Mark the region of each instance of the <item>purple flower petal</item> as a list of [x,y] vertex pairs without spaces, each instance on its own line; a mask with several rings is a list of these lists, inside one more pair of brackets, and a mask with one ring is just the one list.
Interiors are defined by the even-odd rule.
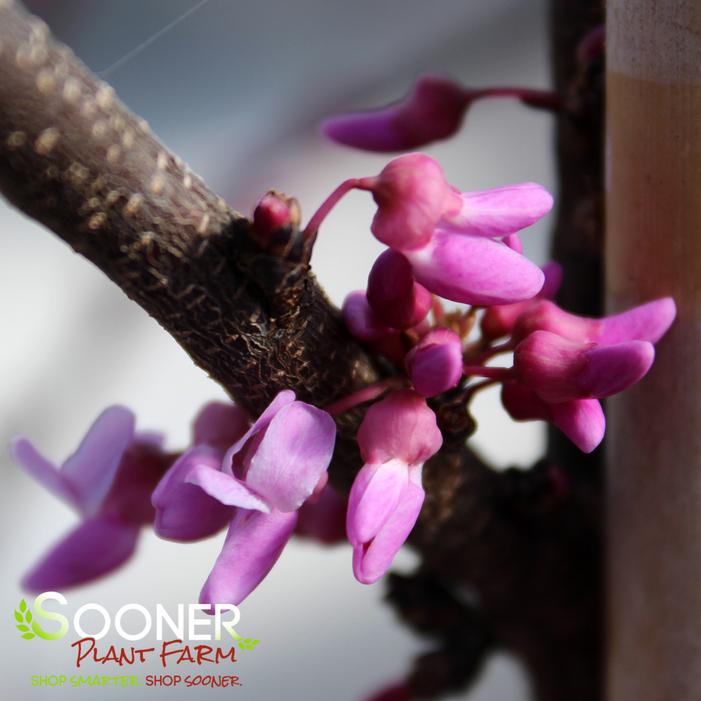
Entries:
[[251,457],[245,482],[257,493],[261,495],[272,508],[286,512],[296,510],[313,491],[323,473],[328,467],[333,453],[336,430],[335,422],[327,412],[302,402],[296,401],[281,408],[269,424],[264,437]]
[[376,536],[396,508],[408,484],[408,466],[400,460],[391,460],[381,464],[365,464],[356,476],[349,495],[346,528],[349,541],[354,546],[366,543]]
[[[281,390],[268,406],[243,436],[239,439],[230,447],[225,456],[223,462],[223,472],[230,474],[234,474],[234,457],[239,453],[249,440],[257,434],[266,429],[268,425],[281,408],[295,401],[295,395],[293,391],[289,390]],[[245,475],[237,475],[242,478]]]
[[287,513],[275,512],[269,514],[247,511],[237,511],[231,522],[223,548],[200,594],[200,603],[213,605],[226,603],[238,605],[255,589],[274,565],[292,534],[297,520],[296,512]]
[[232,515],[232,509],[210,496],[198,486],[186,481],[194,466],[201,465],[216,471],[221,470],[221,451],[208,446],[200,445],[184,452],[175,462],[161,480],[152,494],[152,503],[156,511],[154,526],[155,531],[160,537],[180,541],[189,541],[204,538],[217,532],[226,526]]
[[553,423],[581,450],[585,453],[589,453],[597,447],[603,439],[605,431],[605,417],[600,402],[596,399],[581,399],[563,403],[551,405]]
[[430,330],[406,356],[406,365],[409,376],[417,392],[423,396],[430,397],[438,395],[456,386],[462,377],[463,365],[462,343],[458,334],[451,330],[444,328]]
[[604,318],[600,323],[600,335],[597,342],[603,345],[608,345],[631,340],[638,340],[656,343],[666,332],[674,321],[676,314],[676,306],[672,297],[664,297],[636,307],[622,313]]
[[248,418],[246,413],[239,407],[232,403],[216,402],[210,402],[202,408],[195,419],[193,427],[193,441],[194,445],[207,444],[224,450],[242,437],[248,427]]
[[442,435],[437,425],[435,413],[429,408],[424,398],[410,390],[393,391],[386,397],[370,406],[358,430],[357,439],[364,462],[380,464],[398,458],[408,465],[422,464],[438,451],[442,443]]
[[76,491],[83,514],[87,516],[95,514],[109,491],[124,453],[134,437],[135,417],[131,411],[122,406],[112,406],[100,414],[88,431],[75,453],[64,462],[61,472],[71,483]]
[[22,436],[12,439],[10,446],[10,452],[13,458],[24,470],[28,474],[54,495],[77,510],[81,508],[78,496],[71,482],[57,469],[55,465],[47,460],[38,452],[30,441]]
[[623,343],[593,348],[585,353],[587,363],[580,380],[590,396],[598,398],[603,398],[620,392],[642,379],[648,372],[654,360],[654,347],[651,343],[643,341],[630,341]]
[[356,291],[347,295],[343,303],[342,316],[348,331],[357,339],[368,342],[376,341],[393,332],[383,324],[376,315],[369,303],[365,291]]
[[462,193],[462,207],[458,213],[443,216],[440,227],[469,235],[487,237],[504,237],[517,232],[535,223],[552,209],[553,201],[552,195],[541,185],[534,183],[520,183],[492,189]]
[[453,301],[482,306],[510,303],[532,298],[540,291],[544,281],[543,272],[530,261],[499,242],[486,238],[458,234],[439,229],[435,231],[433,239],[423,248],[403,252],[411,263],[416,280],[433,293]]
[[403,329],[414,327],[427,316],[432,304],[431,294],[425,288],[414,281],[410,262],[400,253],[388,248],[377,258],[368,277],[367,300],[379,322],[394,328]]
[[409,535],[419,516],[425,495],[423,488],[414,481],[410,481],[397,507],[374,539],[369,544],[353,546],[353,569],[356,579],[361,583],[370,584],[378,580],[388,569],[397,553]]
[[370,151],[384,152],[412,149],[452,135],[459,128],[471,97],[470,93],[453,81],[435,76],[424,76],[418,80],[411,93],[398,103],[380,110],[342,115],[326,120],[322,128],[327,137],[345,145]]
[[86,520],[73,530],[50,551],[25,577],[22,584],[25,589],[32,592],[55,591],[91,581],[112,571],[120,566],[133,554],[140,528],[136,525],[125,524],[106,516],[98,516]]
[[266,501],[248,487],[246,483],[233,476],[204,464],[197,464],[192,466],[185,479],[190,485],[196,485],[222,505],[233,506],[248,510],[256,510],[265,513],[270,513],[270,507]]

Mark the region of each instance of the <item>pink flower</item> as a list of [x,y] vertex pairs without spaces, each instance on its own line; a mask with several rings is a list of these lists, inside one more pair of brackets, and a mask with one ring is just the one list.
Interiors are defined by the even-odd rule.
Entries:
[[558,99],[552,93],[520,88],[501,88],[467,89],[455,81],[442,77],[429,75],[420,77],[412,90],[403,100],[379,110],[342,115],[326,120],[323,125],[323,130],[327,137],[339,143],[361,149],[382,152],[408,150],[450,137],[460,128],[466,111],[475,100],[487,97],[514,97],[532,106],[550,109],[557,108]]
[[402,254],[390,249],[380,255],[373,265],[368,279],[367,300],[378,319],[388,326],[399,329],[406,329],[417,325],[427,316],[432,304],[431,294],[422,286],[415,282],[409,262]]
[[545,402],[556,403],[585,398],[603,398],[620,392],[641,379],[651,367],[654,357],[654,348],[651,343],[637,340],[602,346],[590,343],[582,343],[569,340],[548,331],[534,331],[518,344],[514,352],[514,371],[517,379],[532,389]]
[[191,506],[193,518],[201,516],[202,496],[184,492],[177,485],[178,481],[193,485],[228,509],[229,527],[224,546],[201,592],[201,603],[240,603],[263,579],[275,563],[293,532],[297,521],[297,511],[326,478],[326,470],[332,457],[335,438],[335,423],[327,413],[308,404],[296,400],[293,392],[287,390],[279,393],[257,420],[227,451],[218,465],[209,460],[194,460],[173,479],[173,490],[178,489],[179,508],[184,512]]
[[294,535],[313,539],[327,545],[335,544],[345,541],[345,525],[347,506],[348,501],[346,496],[337,491],[329,485],[325,485],[320,491],[318,495],[310,497],[300,508],[298,512],[298,518]]
[[588,453],[598,446],[605,434],[605,418],[600,402],[596,399],[578,399],[557,403],[549,403],[542,399],[529,387],[517,381],[508,381],[503,384],[501,398],[504,406],[513,419],[521,421],[528,420],[544,420],[552,423],[558,428],[583,452]]
[[408,390],[394,392],[369,408],[358,432],[358,441],[365,464],[356,477],[350,492],[346,526],[349,540],[353,548],[353,570],[357,580],[368,585],[380,578],[388,568],[397,552],[408,536],[418,518],[425,494],[421,482],[421,471],[424,462],[437,452],[443,441],[434,415],[423,398]]
[[528,306],[519,317],[514,328],[514,338],[517,342],[536,330],[545,330],[574,341],[596,343],[600,345],[610,345],[627,341],[638,340],[656,343],[670,327],[676,315],[676,306],[671,297],[665,297],[647,303],[618,314],[599,319],[583,317],[566,312],[552,302],[543,300]]
[[456,132],[471,101],[471,94],[452,80],[436,76],[424,76],[419,79],[410,94],[398,103],[379,110],[338,116],[325,121],[322,128],[326,136],[337,142],[365,150],[382,152],[407,150],[449,137]]
[[193,433],[193,446],[184,452],[173,464],[154,490],[151,500],[156,512],[154,528],[159,537],[185,542],[205,538],[219,531],[227,525],[231,518],[231,508],[221,503],[188,481],[189,474],[199,465],[207,465],[214,469],[221,470],[221,464],[228,447],[245,433],[249,424],[246,413],[232,403],[212,402],[204,407],[195,419]]
[[152,490],[166,469],[169,458],[161,449],[161,437],[153,434],[135,434],[133,413],[121,406],[112,406],[104,411],[93,423],[76,451],[58,468],[39,454],[30,441],[21,437],[11,442],[11,455],[32,477],[78,512],[83,521],[50,550],[23,579],[23,586],[31,591],[59,590],[87,582],[104,575],[119,567],[133,554],[141,527],[153,521],[154,513],[150,500]]
[[406,360],[407,371],[414,387],[419,394],[426,397],[435,396],[455,387],[461,379],[463,367],[462,342],[457,333],[445,328],[437,328],[428,332],[407,355]]

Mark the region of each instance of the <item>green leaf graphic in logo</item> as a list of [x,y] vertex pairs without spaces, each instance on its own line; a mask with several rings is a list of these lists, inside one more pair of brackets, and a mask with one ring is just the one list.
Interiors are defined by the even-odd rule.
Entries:
[[14,610],[14,617],[16,621],[15,627],[20,631],[22,638],[28,640],[36,637],[36,634],[29,628],[33,618],[33,615],[24,598],[20,602],[18,609]]
[[253,650],[260,643],[260,639],[246,638],[243,637],[231,629],[231,635],[237,642],[240,650]]

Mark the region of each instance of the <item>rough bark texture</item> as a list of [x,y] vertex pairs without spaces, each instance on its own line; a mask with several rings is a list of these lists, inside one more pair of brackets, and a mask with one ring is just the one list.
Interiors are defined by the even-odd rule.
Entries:
[[[26,15],[10,0],[0,0],[0,190],[19,208],[47,226],[92,261],[171,333],[192,358],[247,408],[256,413],[281,387],[293,387],[300,397],[321,406],[373,380],[384,370],[347,333],[308,269],[308,252],[294,228],[279,232],[278,245],[261,245],[247,220],[234,213],[173,155],[151,136],[146,125],[122,107],[107,86],[98,83],[65,48],[52,42],[44,25]],[[415,576],[391,580],[390,599],[407,622],[438,641],[417,663],[409,682],[415,696],[427,697],[464,686],[476,675],[487,651],[498,645],[518,654],[532,670],[536,695],[542,701],[591,701],[599,696],[598,512],[591,484],[558,458],[542,462],[529,472],[495,473],[464,446],[473,425],[462,404],[444,396],[438,408],[445,449],[425,467],[426,504],[412,539],[423,560]],[[582,159],[562,172],[563,192],[560,227],[566,229],[569,207],[595,240],[593,217],[599,160],[584,155],[599,148],[600,138],[584,105],[597,104],[589,95],[598,88],[569,58],[578,39],[599,20],[592,3],[582,1],[583,21],[563,16],[555,21],[571,29],[557,41],[558,86],[572,98],[561,120],[560,156],[571,158],[566,142],[574,140]],[[347,487],[359,463],[351,435],[359,414],[345,415],[331,478]],[[585,206],[578,199],[580,185],[567,174],[582,167],[589,180]],[[569,275],[579,255],[570,251],[562,254]],[[562,474],[571,487],[562,490]]]

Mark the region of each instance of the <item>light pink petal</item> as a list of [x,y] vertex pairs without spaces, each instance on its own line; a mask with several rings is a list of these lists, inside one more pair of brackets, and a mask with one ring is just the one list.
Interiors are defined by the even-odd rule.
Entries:
[[233,475],[233,464],[234,458],[242,449],[250,439],[260,432],[265,430],[270,422],[281,408],[295,401],[295,395],[293,391],[289,390],[281,390],[268,406],[251,426],[245,434],[232,445],[224,456],[223,465],[223,472]]
[[605,417],[600,402],[595,399],[581,399],[563,403],[551,405],[553,423],[581,450],[585,453],[589,453],[595,449],[603,439],[605,431]]
[[399,501],[407,487],[409,479],[408,466],[400,460],[392,460],[381,464],[366,464],[357,474],[349,494],[346,528],[349,541],[353,546],[364,543],[374,538],[397,507]]
[[429,331],[411,351],[406,355],[406,365],[409,376],[416,391],[424,397],[433,397],[457,386],[462,377],[463,365],[462,342],[457,333],[445,328],[438,328]]
[[57,544],[30,571],[23,579],[22,586],[30,592],[58,591],[94,580],[118,568],[133,554],[140,528],[136,525],[127,524],[105,516],[98,516],[84,521]]
[[80,509],[79,498],[73,486],[57,468],[54,464],[45,459],[34,447],[30,441],[22,436],[12,439],[10,446],[10,452],[13,458],[24,470],[28,474],[54,495],[77,510]]
[[231,522],[223,548],[200,594],[199,603],[214,605],[225,603],[239,605],[261,582],[276,562],[294,530],[297,519],[296,512],[287,513],[275,512],[268,514],[246,511],[237,511]]
[[251,458],[245,482],[274,509],[286,512],[296,510],[311,495],[323,472],[327,469],[333,454],[336,431],[335,423],[327,412],[302,402],[296,401],[281,408],[268,426],[264,438]]
[[112,406],[101,413],[89,429],[76,451],[63,464],[61,472],[71,483],[77,495],[81,510],[86,515],[92,515],[96,513],[101,503],[109,491],[124,453],[134,437],[135,417],[131,411],[121,406]]
[[459,128],[470,101],[470,94],[454,81],[436,76],[424,76],[418,80],[411,93],[397,103],[379,110],[342,115],[326,120],[321,127],[326,136],[339,143],[364,150],[382,152],[408,150],[451,136]]
[[638,340],[656,343],[666,332],[674,321],[676,314],[676,306],[672,297],[665,297],[639,306],[619,314],[601,319],[601,332],[597,342],[603,345],[608,345],[633,340]]
[[397,458],[409,465],[423,463],[436,453],[442,444],[442,435],[437,425],[435,413],[429,408],[424,398],[410,390],[393,391],[383,399],[369,407],[358,431],[357,438],[364,462],[380,464]]
[[201,409],[194,422],[193,429],[193,441],[195,445],[206,444],[220,448],[225,449],[241,438],[247,429],[249,424],[247,414],[241,408],[230,402],[210,402]]
[[370,584],[378,580],[388,569],[397,553],[406,540],[418,519],[425,496],[424,490],[414,482],[410,482],[397,507],[374,539],[369,544],[353,546],[353,569],[356,579],[361,583]]
[[534,183],[521,183],[492,189],[462,193],[462,207],[458,213],[444,216],[440,223],[441,228],[449,229],[473,236],[492,237],[504,237],[517,232],[535,223],[552,209],[553,201],[552,195],[541,185]]
[[597,347],[585,352],[586,364],[580,380],[582,385],[592,397],[603,398],[620,392],[642,379],[650,368],[654,360],[654,347],[651,343],[644,341],[630,341],[613,345]]
[[423,248],[404,252],[411,263],[416,280],[433,293],[453,301],[482,306],[510,303],[532,298],[540,291],[544,281],[544,276],[541,270],[527,259],[499,242],[474,236],[467,236],[437,229],[431,242]]
[[155,517],[154,529],[160,537],[174,540],[185,541],[197,540],[216,533],[226,525],[232,516],[232,509],[209,495],[198,486],[186,481],[195,466],[200,465],[216,471],[221,470],[221,451],[205,445],[199,445],[183,453],[175,462],[161,480],[153,492],[151,499],[156,512]]
[[231,475],[204,464],[194,464],[185,477],[187,483],[198,487],[221,504],[228,506],[235,506],[243,509],[260,511],[266,513],[270,512],[270,505],[259,495],[251,489],[242,481]]

